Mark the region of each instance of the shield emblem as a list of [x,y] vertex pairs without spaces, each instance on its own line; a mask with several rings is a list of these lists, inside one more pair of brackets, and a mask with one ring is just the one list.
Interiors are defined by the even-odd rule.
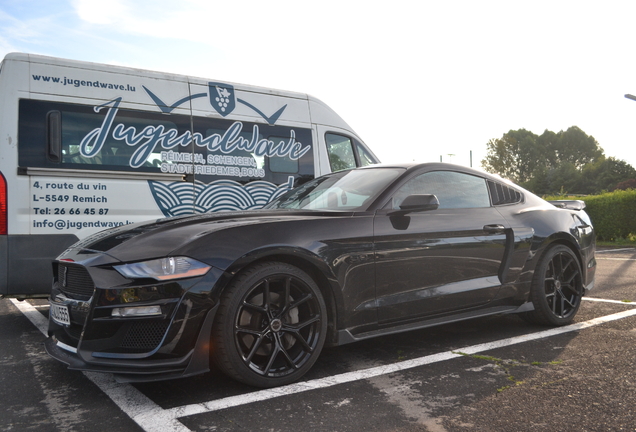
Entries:
[[210,102],[213,108],[221,115],[225,117],[233,111],[235,107],[235,95],[233,86],[227,84],[212,82],[208,82]]

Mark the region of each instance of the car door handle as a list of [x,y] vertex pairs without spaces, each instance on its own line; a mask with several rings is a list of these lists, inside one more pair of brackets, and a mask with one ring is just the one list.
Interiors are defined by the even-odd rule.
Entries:
[[498,224],[492,224],[488,225],[485,225],[483,228],[484,231],[490,233],[500,233],[504,231],[505,229],[504,225]]

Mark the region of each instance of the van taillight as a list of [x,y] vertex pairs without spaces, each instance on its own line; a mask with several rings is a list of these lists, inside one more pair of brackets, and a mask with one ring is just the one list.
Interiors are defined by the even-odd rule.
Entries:
[[8,226],[7,203],[8,198],[7,195],[7,185],[6,180],[2,173],[0,173],[0,235],[8,235]]

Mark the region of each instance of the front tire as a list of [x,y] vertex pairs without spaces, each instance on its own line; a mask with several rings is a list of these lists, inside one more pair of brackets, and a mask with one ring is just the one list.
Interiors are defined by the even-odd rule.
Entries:
[[327,312],[324,300],[316,283],[304,271],[285,263],[271,262],[254,265],[243,271],[230,285],[222,297],[221,302],[212,331],[213,358],[220,369],[229,376],[243,383],[263,388],[279,386],[294,382],[301,378],[315,363],[325,342],[327,329]]
[[573,320],[579,308],[583,294],[582,274],[578,260],[574,254],[568,247],[561,245],[556,245],[547,250],[538,265],[533,278],[530,298],[534,306],[534,310],[524,314],[524,318],[531,322],[542,325],[559,326],[570,324]]

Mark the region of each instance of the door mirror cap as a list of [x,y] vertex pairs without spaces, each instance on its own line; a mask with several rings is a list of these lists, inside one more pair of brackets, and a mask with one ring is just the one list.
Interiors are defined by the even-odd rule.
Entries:
[[410,195],[405,198],[400,205],[400,209],[392,211],[388,214],[402,214],[402,215],[413,212],[419,212],[432,210],[436,210],[439,206],[439,200],[435,195],[429,194],[416,194],[414,195]]

